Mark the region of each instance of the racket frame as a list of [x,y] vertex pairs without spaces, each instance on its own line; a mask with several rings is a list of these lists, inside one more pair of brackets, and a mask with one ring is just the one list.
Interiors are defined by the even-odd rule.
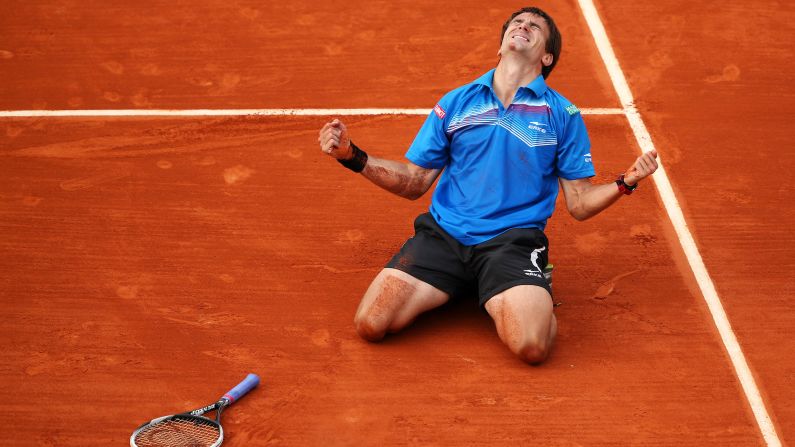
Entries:
[[[224,438],[224,431],[220,421],[221,414],[223,410],[234,402],[242,397],[258,385],[260,380],[256,374],[248,374],[248,376],[220,399],[218,401],[204,407],[187,412],[163,416],[151,420],[140,425],[132,434],[130,438],[130,447],[139,447],[135,442],[135,437],[147,427],[154,425],[166,420],[181,417],[198,418],[211,423],[217,426],[219,430],[219,436],[217,440],[211,447],[215,447],[220,446]],[[216,410],[215,420],[203,416],[206,412]]]
[[[222,400],[202,408],[182,413],[163,416],[144,423],[133,432],[130,439],[130,447],[139,447],[135,441],[138,434],[148,427],[153,426],[169,419],[176,419],[181,417],[188,418],[200,419],[217,426],[219,432],[218,439],[210,447],[220,446],[224,438],[224,431],[220,421],[220,414],[224,407],[228,404]],[[202,416],[205,413],[217,409],[215,420]]]

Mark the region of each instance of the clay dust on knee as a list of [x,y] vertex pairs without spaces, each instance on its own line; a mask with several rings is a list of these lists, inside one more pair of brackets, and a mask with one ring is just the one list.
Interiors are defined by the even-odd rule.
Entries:
[[373,303],[373,313],[380,314],[396,310],[404,306],[417,287],[402,279],[393,276],[389,276],[385,278],[378,294]]

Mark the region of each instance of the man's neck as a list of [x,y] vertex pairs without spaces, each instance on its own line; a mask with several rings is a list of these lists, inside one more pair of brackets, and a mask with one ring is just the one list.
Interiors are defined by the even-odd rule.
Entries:
[[493,81],[493,88],[498,98],[502,103],[505,108],[512,103],[515,95],[519,87],[527,85],[533,81],[541,73],[539,65],[531,65],[524,61],[518,59],[510,56],[501,58],[495,70]]

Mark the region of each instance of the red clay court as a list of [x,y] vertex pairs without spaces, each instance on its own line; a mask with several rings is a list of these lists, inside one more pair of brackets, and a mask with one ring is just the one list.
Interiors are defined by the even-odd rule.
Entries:
[[795,444],[795,311],[792,305],[795,246],[792,234],[795,157],[790,149],[795,92],[791,84],[795,6],[786,2],[605,1],[567,0],[538,2],[557,21],[564,37],[563,54],[548,83],[582,109],[591,139],[598,182],[611,181],[643,151],[656,147],[664,168],[634,194],[588,222],[575,222],[560,204],[548,225],[560,335],[549,361],[536,368],[520,362],[499,340],[490,318],[472,300],[458,299],[420,318],[412,327],[376,345],[361,341],[351,320],[368,283],[412,232],[411,221],[429,206],[430,194],[413,203],[388,194],[319,153],[316,140],[321,125],[335,116],[344,120],[358,145],[375,154],[400,160],[430,109],[443,94],[494,67],[501,23],[522,4],[506,2],[219,2],[182,3],[153,0],[135,3],[7,0],[0,26],[0,278],[3,399],[9,424],[0,432],[0,444],[20,446],[128,446],[130,433],[145,420],[209,403],[251,371],[261,376],[262,385],[224,414],[228,446],[503,446],[507,445],[772,446]]

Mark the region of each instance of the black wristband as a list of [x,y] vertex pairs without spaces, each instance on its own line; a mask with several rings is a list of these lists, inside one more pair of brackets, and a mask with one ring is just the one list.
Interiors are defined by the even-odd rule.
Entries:
[[615,183],[617,184],[620,192],[626,195],[630,195],[638,187],[638,183],[631,185],[625,183],[624,178],[624,174],[621,174]]
[[353,172],[360,173],[364,168],[367,162],[368,158],[367,153],[359,148],[351,141],[350,144],[354,156],[350,159],[344,160],[340,159],[336,160],[345,167],[353,171]]

